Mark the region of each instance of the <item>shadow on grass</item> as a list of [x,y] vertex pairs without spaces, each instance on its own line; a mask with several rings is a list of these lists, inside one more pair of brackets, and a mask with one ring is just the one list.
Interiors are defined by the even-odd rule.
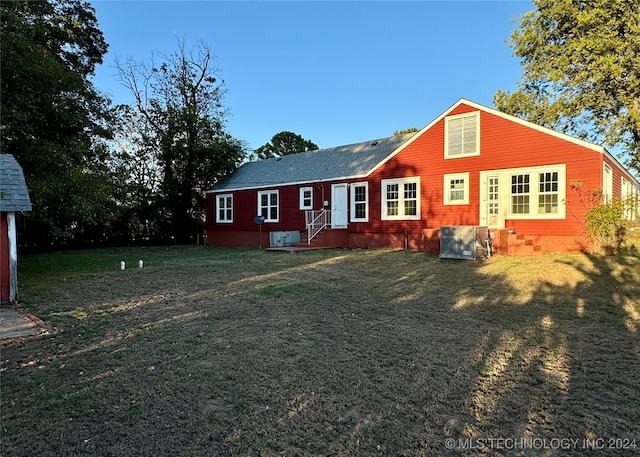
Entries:
[[[174,455],[177,450],[185,455],[339,455],[477,455],[479,445],[485,455],[601,455],[605,452],[624,454],[625,450],[608,449],[610,437],[629,440],[640,436],[638,385],[640,260],[633,257],[544,256],[533,258],[493,258],[489,262],[443,261],[423,253],[379,251],[321,251],[294,255],[243,250],[180,249],[147,252],[149,268],[122,272],[100,268],[77,280],[63,274],[53,276],[28,305],[62,328],[57,336],[3,347],[3,377],[2,446],[16,455]],[[25,278],[34,291],[38,276]],[[26,286],[22,298],[30,300]]]
[[566,455],[597,455],[635,452],[640,429],[640,403],[634,393],[638,390],[640,341],[637,328],[640,323],[640,260],[633,257],[568,257],[546,258],[538,265],[544,272],[496,272],[489,266],[479,267],[471,278],[487,289],[486,293],[469,293],[469,287],[459,293],[454,307],[467,317],[488,323],[488,336],[479,340],[475,349],[478,374],[473,381],[455,389],[464,394],[466,415],[450,419],[449,435],[454,439],[458,452],[471,443],[487,445],[496,453],[516,454],[522,451]]

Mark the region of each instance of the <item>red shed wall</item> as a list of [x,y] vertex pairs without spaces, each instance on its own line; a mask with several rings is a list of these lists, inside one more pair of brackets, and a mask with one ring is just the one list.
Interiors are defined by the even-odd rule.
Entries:
[[9,301],[10,289],[10,271],[9,252],[8,229],[7,214],[3,212],[4,213],[0,213],[0,302],[4,303]]

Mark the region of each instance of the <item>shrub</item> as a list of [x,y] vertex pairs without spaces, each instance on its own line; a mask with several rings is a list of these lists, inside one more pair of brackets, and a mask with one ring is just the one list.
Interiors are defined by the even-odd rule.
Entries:
[[611,255],[620,253],[623,249],[629,230],[635,230],[637,222],[640,218],[640,211],[638,196],[632,195],[621,198],[615,198],[603,203],[604,195],[601,189],[591,190],[585,194],[582,189],[583,181],[572,181],[569,186],[577,191],[587,211],[585,217],[586,221],[585,228],[593,243],[593,252]]

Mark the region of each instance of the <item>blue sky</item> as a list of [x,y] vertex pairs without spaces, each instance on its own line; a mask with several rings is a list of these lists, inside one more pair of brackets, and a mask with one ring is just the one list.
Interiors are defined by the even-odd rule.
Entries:
[[233,1],[132,1],[92,0],[99,26],[110,48],[94,79],[94,87],[110,96],[114,103],[132,103],[131,95],[116,78],[115,58],[149,62],[153,55],[169,54],[177,50],[177,39],[184,40],[188,48],[202,41],[210,47],[217,60],[217,67],[228,91],[223,103],[230,111],[226,131],[254,149],[266,143],[279,131],[292,131],[324,148],[391,136],[394,131],[410,127],[422,128],[462,97],[491,107],[493,96],[498,89],[514,90],[522,72],[519,59],[513,56],[507,42],[521,15],[534,8],[530,1],[311,1]]

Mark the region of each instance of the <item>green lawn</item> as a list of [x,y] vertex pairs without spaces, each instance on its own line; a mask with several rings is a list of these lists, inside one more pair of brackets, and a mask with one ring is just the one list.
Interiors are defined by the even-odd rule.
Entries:
[[[19,261],[20,307],[57,327],[57,335],[1,344],[1,454],[9,456],[175,456],[254,456],[613,455],[630,456],[640,454],[640,256],[598,257],[579,255],[549,255],[530,257],[496,257],[484,262],[441,260],[425,253],[381,250],[322,250],[291,255],[254,250],[193,247],[156,247],[22,255]],[[120,272],[120,261],[125,259],[128,269]]]

